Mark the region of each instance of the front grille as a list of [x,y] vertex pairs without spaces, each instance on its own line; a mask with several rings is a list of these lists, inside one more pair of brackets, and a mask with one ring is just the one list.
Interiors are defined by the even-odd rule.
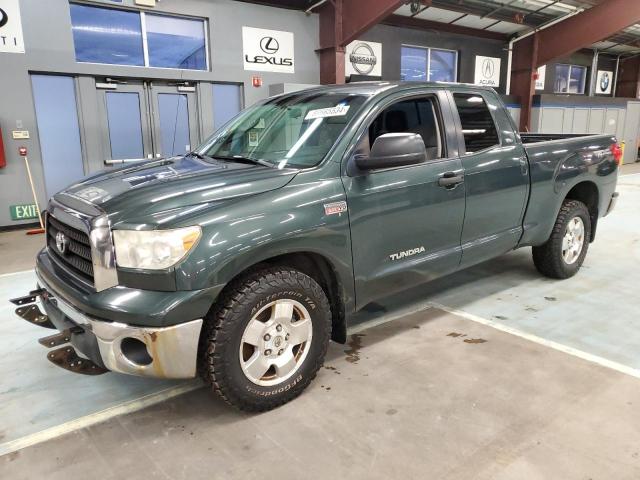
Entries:
[[[90,243],[88,234],[82,231],[61,222],[50,215],[47,215],[47,243],[50,254],[75,274],[88,281],[93,284],[94,276]],[[67,240],[65,252],[61,253],[56,244],[56,236],[59,232],[63,233]]]

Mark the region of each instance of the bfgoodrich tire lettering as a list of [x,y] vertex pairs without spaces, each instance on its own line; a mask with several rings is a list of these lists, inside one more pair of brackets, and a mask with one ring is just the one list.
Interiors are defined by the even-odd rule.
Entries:
[[[262,411],[271,409],[290,401],[301,393],[314,378],[323,361],[330,337],[331,317],[329,303],[323,290],[312,278],[294,269],[283,267],[257,271],[236,281],[227,288],[206,320],[201,340],[200,355],[200,374],[226,402],[242,410],[251,411]],[[307,352],[293,374],[280,383],[262,386],[244,372],[242,362],[242,348],[248,324],[255,319],[255,315],[271,305],[290,302],[301,307],[310,317],[312,331]],[[250,353],[259,354],[263,352],[257,351]]]
[[[591,223],[589,211],[584,203],[576,200],[564,200],[551,235],[546,243],[532,249],[534,264],[540,273],[551,278],[562,279],[568,278],[576,274],[580,268],[586,256],[591,236]],[[583,227],[582,247],[576,258],[572,258],[569,264],[563,254],[563,242],[571,222],[576,218],[580,219]]]

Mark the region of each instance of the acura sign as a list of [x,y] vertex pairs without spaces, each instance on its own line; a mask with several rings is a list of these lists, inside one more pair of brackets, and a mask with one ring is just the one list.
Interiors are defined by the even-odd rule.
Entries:
[[245,70],[273,72],[288,73],[295,73],[294,54],[294,38],[293,33],[280,31],[260,29],[251,27],[243,27],[243,61]]
[[19,5],[18,0],[0,0],[0,52],[21,53],[25,53]]
[[501,59],[494,57],[476,56],[475,65],[475,76],[474,83],[478,85],[494,87],[498,87],[500,82],[500,71]]

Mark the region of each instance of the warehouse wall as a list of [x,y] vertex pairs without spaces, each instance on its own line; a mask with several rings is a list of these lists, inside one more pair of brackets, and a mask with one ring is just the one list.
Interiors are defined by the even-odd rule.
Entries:
[[[269,85],[275,83],[294,83],[317,84],[319,80],[319,65],[315,51],[318,45],[318,20],[316,15],[308,16],[301,12],[225,0],[162,0],[153,11],[207,18],[209,27],[210,61],[211,71],[175,70],[167,69],[76,63],[75,57],[68,0],[21,0],[20,4],[26,54],[0,53],[0,125],[2,129],[8,165],[0,171],[0,226],[14,225],[9,216],[9,205],[33,203],[22,158],[17,155],[18,146],[28,146],[31,166],[41,206],[46,205],[41,157],[30,77],[30,73],[52,73],[72,75],[78,79],[76,94],[81,95],[88,92],[86,79],[94,77],[117,76],[130,78],[228,82],[243,82],[245,106],[268,96]],[[242,25],[294,32],[296,70],[294,74],[244,71],[242,61]],[[31,138],[27,140],[12,140],[11,130],[29,130]],[[251,76],[257,74],[263,78],[263,86],[257,89],[251,85]],[[133,6],[133,0],[124,0],[120,5],[109,1],[95,2],[113,6]],[[96,128],[90,117],[82,128],[89,129]],[[83,145],[85,157],[94,154]],[[89,159],[85,158],[85,174],[89,171],[88,165]]]
[[501,66],[500,85],[496,90],[500,93],[505,93],[507,60],[507,54],[506,45],[500,41],[479,38],[463,35],[434,31],[427,31],[383,25],[377,25],[362,36],[359,40],[382,42],[382,72],[383,80],[400,80],[401,60],[401,49],[402,45],[440,48],[458,51],[458,82],[474,83],[475,61],[477,55],[501,58]]
[[[554,94],[554,89],[556,77],[556,65],[561,64],[572,64],[587,67],[587,79],[585,91],[586,96],[589,91],[589,81],[591,73],[594,52],[591,50],[582,50],[569,56],[550,62],[546,65],[545,86],[544,90],[536,90],[537,94]],[[601,53],[598,58],[598,64],[597,69],[611,71],[615,74],[616,66],[616,56]],[[608,95],[603,95],[599,94],[598,96],[613,97],[613,88],[612,93]]]

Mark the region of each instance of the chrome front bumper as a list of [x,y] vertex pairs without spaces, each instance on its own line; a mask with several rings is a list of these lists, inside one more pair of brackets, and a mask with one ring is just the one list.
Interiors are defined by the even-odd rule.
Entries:
[[198,319],[173,326],[158,328],[138,327],[116,322],[107,322],[95,319],[83,313],[58,296],[36,271],[39,285],[47,291],[43,296],[46,300],[45,308],[56,308],[70,320],[96,337],[101,359],[107,369],[122,373],[143,376],[163,378],[194,378],[196,373],[198,346],[203,320]]

